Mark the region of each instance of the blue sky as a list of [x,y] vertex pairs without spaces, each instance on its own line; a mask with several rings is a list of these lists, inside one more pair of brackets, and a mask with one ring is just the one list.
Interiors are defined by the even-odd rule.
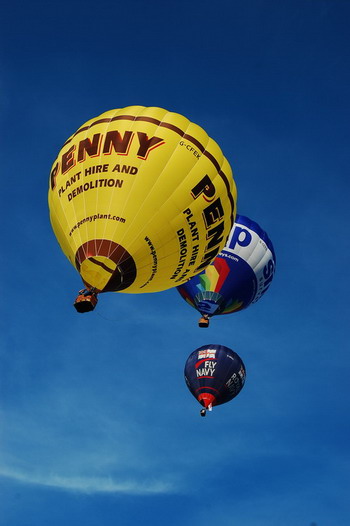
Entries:
[[[0,526],[114,525],[133,526],[140,524],[194,526],[213,522],[235,526],[347,526],[349,522],[349,386],[348,317],[349,205],[349,3],[344,0],[256,0],[152,2],[43,2],[21,3],[16,0],[3,7],[0,56],[1,216],[0,420]],[[104,294],[94,314],[78,315],[71,306],[81,280],[60,251],[49,223],[47,201],[48,178],[52,162],[65,139],[85,121],[105,111],[135,104],[161,107],[181,113],[204,128],[218,142],[232,166],[238,189],[238,212],[258,222],[268,232],[277,253],[277,271],[271,287],[261,301],[241,313],[214,318],[208,331],[196,327],[197,315],[174,290],[148,295]],[[203,419],[183,380],[183,367],[189,353],[206,342],[230,346],[242,357],[247,369],[247,383],[238,397]]]

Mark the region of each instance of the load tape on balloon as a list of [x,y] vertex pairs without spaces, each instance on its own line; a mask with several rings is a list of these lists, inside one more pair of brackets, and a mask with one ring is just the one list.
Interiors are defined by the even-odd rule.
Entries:
[[87,122],[66,141],[53,164],[50,176],[48,197],[51,223],[60,246],[71,263],[79,272],[86,286],[96,288],[99,292],[118,291],[135,293],[159,291],[176,286],[202,271],[223,248],[235,219],[237,193],[230,166],[216,142],[209,137],[204,130],[181,115],[153,107],[133,106],[109,111]]

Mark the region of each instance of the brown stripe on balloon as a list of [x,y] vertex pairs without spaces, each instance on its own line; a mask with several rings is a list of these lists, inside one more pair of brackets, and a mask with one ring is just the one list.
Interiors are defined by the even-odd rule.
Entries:
[[201,152],[201,153],[205,154],[206,150],[204,146],[195,138],[185,133],[183,137],[185,139],[187,139],[191,141],[191,142],[197,146],[197,147]]
[[114,269],[107,267],[104,263],[99,261],[92,257],[90,257],[89,260],[90,261],[97,265],[101,267],[106,271],[112,274],[114,270]]
[[222,171],[219,163],[213,155],[207,151],[203,145],[194,137],[186,133],[178,127],[170,123],[161,121],[158,119],[141,115],[137,116],[129,115],[117,115],[110,118],[99,119],[93,122],[88,126],[84,126],[76,131],[64,144],[62,148],[71,142],[73,138],[77,136],[78,134],[91,128],[96,125],[103,123],[112,122],[120,120],[125,120],[145,122],[151,123],[157,126],[169,129],[183,138],[192,142],[201,152],[205,156],[210,160],[218,172],[218,173],[223,180],[227,189],[232,209],[231,220],[232,226],[234,221],[233,217],[234,211],[234,202],[230,190],[230,186],[227,175]]
[[[122,254],[119,250],[120,245],[116,245],[118,246],[110,246],[109,258],[117,264],[118,264],[123,261],[129,257],[129,253],[124,249],[124,254]],[[116,251],[118,251],[118,255],[117,253]]]
[[80,267],[83,261],[97,255],[96,250],[95,240],[90,240],[81,245],[76,252],[75,263],[77,269],[80,270]]
[[133,119],[136,121],[139,121],[151,123],[156,125],[159,126],[162,124],[162,121],[159,121],[159,119],[154,119],[156,118],[140,115],[142,116],[137,116]]
[[[99,253],[102,243],[106,240],[102,239],[98,239],[100,240],[95,240],[97,253]],[[102,249],[105,250],[105,249],[106,248]]]
[[[110,240],[104,239],[95,239],[84,243],[77,249],[75,257],[75,266],[80,273],[82,263],[87,259],[92,263],[99,266],[111,274],[111,276],[104,288],[99,292],[114,292],[126,289],[135,281],[137,272],[136,265],[131,255],[120,245]],[[104,257],[114,262],[118,266],[113,270],[103,263],[94,258],[98,256]],[[87,286],[91,287],[91,284],[85,283]]]
[[[139,121],[151,123],[156,125],[162,127],[172,130],[180,136],[190,141],[197,146],[200,151],[214,164],[215,168],[219,171],[220,169],[220,165],[213,156],[213,155],[206,151],[204,146],[194,137],[186,133],[178,127],[170,123],[164,122],[157,119],[145,116],[118,115],[109,119],[100,119],[92,123],[88,126],[83,127],[77,130],[66,142],[63,147],[70,143],[76,135],[92,127],[101,123],[117,121],[118,120],[122,120]],[[226,175],[222,173],[222,175],[226,177]]]
[[100,119],[92,123],[88,126],[84,126],[80,128],[63,144],[62,148],[69,144],[76,135],[91,128],[91,127],[102,123],[106,123],[111,122],[111,119],[107,118],[103,119]]
[[217,169],[218,173],[223,180],[227,190],[232,212],[231,213],[231,228],[233,227],[234,221],[234,216],[235,206],[233,197],[231,192],[230,191],[230,187],[229,182],[226,175],[225,174],[221,169],[220,165],[216,159],[211,153],[206,150],[202,154],[209,159],[215,167]]

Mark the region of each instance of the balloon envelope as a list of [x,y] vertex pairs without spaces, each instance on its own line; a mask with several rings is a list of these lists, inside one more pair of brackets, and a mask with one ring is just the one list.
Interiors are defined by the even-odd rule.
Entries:
[[137,293],[163,290],[177,285],[204,269],[223,248],[235,218],[236,202],[236,189],[230,166],[216,142],[209,138],[204,130],[181,115],[155,107],[131,106],[126,108],[111,110],[85,123],[66,141],[52,166],[48,197],[51,223],[60,246],[71,263],[79,272],[86,286],[95,288],[98,292],[117,291]]
[[206,408],[228,402],[238,395],[244,385],[246,374],[245,367],[239,355],[229,348],[223,345],[209,344],[200,347],[191,353],[186,362],[184,371],[185,379],[188,388],[194,397]]
[[202,314],[210,316],[221,314],[228,314],[245,308],[259,300],[269,287],[274,275],[276,263],[274,248],[268,236],[258,224],[246,217],[237,214],[235,223],[231,231],[227,242],[224,248],[206,269],[178,287],[178,291],[185,300]]

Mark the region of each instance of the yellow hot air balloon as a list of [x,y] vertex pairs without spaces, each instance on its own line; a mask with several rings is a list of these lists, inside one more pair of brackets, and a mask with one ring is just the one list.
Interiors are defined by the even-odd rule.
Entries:
[[230,166],[216,142],[209,137],[204,130],[181,115],[156,107],[132,106],[109,111],[85,123],[66,141],[53,164],[50,176],[48,200],[52,227],[63,252],[80,274],[86,287],[96,292],[119,291],[131,293],[154,292],[177,286],[201,271],[211,262],[224,246],[235,219],[237,193]]

